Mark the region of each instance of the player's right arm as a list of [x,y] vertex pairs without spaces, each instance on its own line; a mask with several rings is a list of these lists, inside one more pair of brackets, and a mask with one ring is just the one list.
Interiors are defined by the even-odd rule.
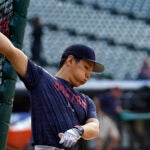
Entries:
[[21,77],[25,77],[27,69],[28,58],[27,57],[21,50],[13,46],[13,45],[9,39],[4,35],[0,32],[0,53],[4,55],[8,60],[11,64],[15,70]]

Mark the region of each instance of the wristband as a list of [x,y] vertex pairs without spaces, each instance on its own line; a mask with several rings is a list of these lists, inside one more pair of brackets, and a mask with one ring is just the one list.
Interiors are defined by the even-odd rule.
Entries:
[[84,131],[83,127],[79,126],[74,126],[74,127],[78,132],[80,136],[82,136],[84,132]]

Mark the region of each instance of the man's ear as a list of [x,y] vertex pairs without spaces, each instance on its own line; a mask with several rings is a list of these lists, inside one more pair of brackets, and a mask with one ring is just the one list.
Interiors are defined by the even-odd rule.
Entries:
[[66,61],[66,64],[69,65],[73,64],[73,62],[75,62],[74,56],[73,55],[69,55]]

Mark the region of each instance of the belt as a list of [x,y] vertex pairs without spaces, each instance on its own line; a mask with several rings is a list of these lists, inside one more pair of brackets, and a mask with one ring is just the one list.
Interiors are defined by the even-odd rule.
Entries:
[[51,146],[39,145],[35,145],[34,150],[63,150],[65,149],[61,149],[56,147]]

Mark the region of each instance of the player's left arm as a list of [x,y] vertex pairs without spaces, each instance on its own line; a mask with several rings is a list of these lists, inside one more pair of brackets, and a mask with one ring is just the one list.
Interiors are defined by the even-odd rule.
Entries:
[[81,126],[84,130],[83,135],[82,133],[82,138],[86,140],[94,139],[95,138],[99,136],[100,128],[99,127],[99,123],[98,119],[94,118],[91,118],[87,120],[85,125]]
[[63,133],[59,133],[60,140],[59,142],[61,145],[62,143],[64,147],[68,147],[69,148],[74,146],[80,138],[82,138],[86,140],[94,139],[95,138],[99,136],[99,122],[97,118],[96,117],[96,109],[93,101],[91,99],[89,102],[88,109],[88,113],[87,118],[90,118],[88,119],[87,119],[84,125],[77,125],[70,129],[69,129]]
[[98,137],[99,133],[99,121],[95,118],[91,118],[87,120],[85,125],[81,126],[76,126],[71,129],[70,129],[63,133],[59,133],[58,135],[60,138],[59,144],[60,143],[61,145],[62,143],[64,147],[68,147],[69,148],[74,146],[80,138],[82,138],[86,140],[94,139],[94,138]]
[[85,125],[81,126],[76,126],[71,129],[70,129],[63,133],[59,133],[60,140],[59,143],[62,144],[64,145],[62,146],[69,148],[74,146],[80,138],[82,138],[86,140],[88,140],[96,138],[99,134],[99,123],[97,119],[95,118],[91,118],[87,120]]

